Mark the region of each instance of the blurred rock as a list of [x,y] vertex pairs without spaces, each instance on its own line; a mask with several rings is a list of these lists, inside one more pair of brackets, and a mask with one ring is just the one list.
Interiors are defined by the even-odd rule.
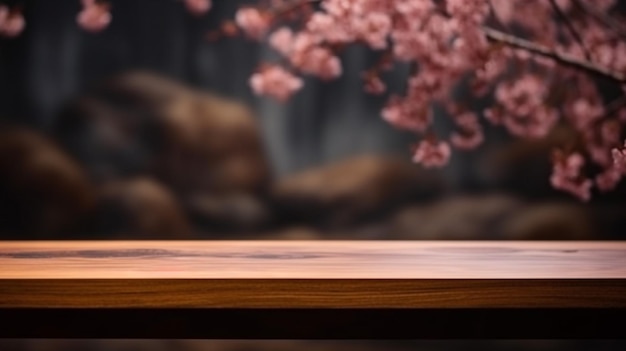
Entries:
[[528,205],[504,222],[501,229],[503,238],[515,240],[586,240],[603,239],[600,237],[595,237],[596,233],[593,230],[589,208],[584,205],[578,205],[566,203],[544,203],[542,204]]
[[252,232],[267,228],[273,224],[273,220],[271,210],[263,199],[249,194],[236,194],[213,196],[204,194],[190,195],[186,198],[185,207],[190,217],[197,224],[202,228],[210,228],[211,232],[204,232],[203,236],[211,238],[218,236],[224,236],[232,238],[235,234],[239,236]]
[[505,144],[492,145],[486,156],[476,168],[480,174],[479,176],[487,188],[503,191],[530,199],[543,199],[547,198],[572,199],[569,195],[551,188],[549,179],[552,171],[551,156],[554,148],[570,148],[577,149],[581,147],[577,134],[572,129],[565,127],[557,127],[546,138],[534,140],[526,139],[516,139]]
[[384,235],[389,239],[414,240],[494,240],[500,237],[501,222],[523,208],[523,203],[515,198],[503,195],[490,195],[486,196],[455,196],[427,205],[409,207],[401,210],[392,219]]
[[192,230],[185,215],[172,193],[156,181],[148,178],[136,178],[127,180],[110,182],[101,186],[99,194],[99,208],[96,226],[98,233],[105,238],[116,238],[129,240],[136,239],[192,239]]
[[424,170],[404,159],[385,156],[360,156],[302,172],[278,181],[271,192],[276,210],[282,221],[289,223],[303,223],[316,227],[327,229],[337,229],[350,227],[362,222],[369,222],[386,215],[395,209],[408,203],[426,201],[441,194],[443,190],[443,182],[439,173]]
[[0,237],[7,239],[50,239],[65,238],[83,235],[82,230],[95,205],[95,196],[92,186],[83,171],[71,158],[67,156],[52,142],[38,132],[16,127],[0,127]]
[[[138,176],[152,176],[173,192],[183,207],[197,223],[210,230],[212,224],[219,225],[219,229],[248,229],[255,223],[263,223],[266,218],[248,218],[256,214],[264,216],[263,211],[250,210],[249,204],[256,202],[261,203],[271,177],[270,169],[257,122],[249,109],[239,102],[192,89],[163,77],[143,72],[135,72],[118,76],[97,87],[90,92],[68,103],[55,124],[54,134],[67,150],[79,160],[98,183]],[[242,213],[234,215],[227,210],[245,203]]]
[[484,196],[462,196],[446,199],[427,206],[414,206],[402,210],[391,220],[387,226],[380,229],[381,239],[404,240],[590,240],[595,239],[591,219],[587,209],[582,205],[552,202],[544,203],[526,203],[513,197],[502,195],[486,195]]

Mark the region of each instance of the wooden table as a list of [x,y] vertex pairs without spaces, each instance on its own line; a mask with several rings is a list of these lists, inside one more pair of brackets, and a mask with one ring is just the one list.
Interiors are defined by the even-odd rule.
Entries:
[[55,242],[0,242],[0,338],[161,338],[276,339],[532,338],[623,338],[626,334],[626,242],[561,242],[293,241],[133,241],[80,242],[59,241]]

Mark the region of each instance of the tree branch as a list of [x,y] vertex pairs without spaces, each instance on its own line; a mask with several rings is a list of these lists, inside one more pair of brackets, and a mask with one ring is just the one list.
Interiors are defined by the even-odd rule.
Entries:
[[621,73],[610,70],[586,60],[582,60],[574,56],[566,54],[559,53],[549,48],[521,38],[488,27],[481,28],[489,40],[505,44],[509,46],[525,50],[531,53],[552,59],[557,62],[566,66],[582,70],[602,78],[609,79],[621,84],[626,83],[626,77]]
[[584,44],[582,38],[574,27],[571,21],[558,5],[555,0],[549,0],[550,3],[554,11],[558,16],[564,24],[572,36],[578,44],[584,53],[587,60],[591,61],[591,55]]
[[[528,40],[523,39],[483,25],[482,29],[486,36],[489,40],[527,51],[534,54],[549,58],[560,64],[573,68],[585,71],[596,76],[614,81],[621,84],[626,83],[626,76],[622,73],[613,71],[607,68],[598,65],[588,60],[580,59],[574,56],[557,52],[551,49]],[[322,0],[295,0],[287,3],[284,7],[277,8],[275,13],[280,14],[291,11],[303,5],[319,3]],[[578,3],[580,1],[574,0]],[[577,34],[576,37],[580,38]]]

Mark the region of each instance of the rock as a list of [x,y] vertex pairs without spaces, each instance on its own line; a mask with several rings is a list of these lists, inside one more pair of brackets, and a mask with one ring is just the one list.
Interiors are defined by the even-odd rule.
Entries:
[[455,196],[427,206],[413,206],[402,210],[389,221],[386,227],[378,231],[383,234],[381,239],[424,240],[585,240],[596,239],[592,230],[592,220],[585,206],[561,202],[550,202],[528,203],[514,197],[503,195],[481,195],[479,196]]
[[432,204],[408,207],[399,211],[391,220],[385,235],[386,239],[417,240],[494,240],[499,238],[500,222],[518,211],[523,207],[523,203],[514,197],[503,195],[488,195],[484,196],[455,196],[443,199]]
[[529,199],[573,199],[569,195],[552,188],[549,180],[552,170],[551,158],[552,152],[555,148],[580,148],[581,146],[575,131],[565,127],[558,127],[545,138],[536,140],[522,139],[517,139],[506,144],[491,146],[487,154],[476,167],[486,188],[505,192]]
[[194,221],[209,231],[217,228],[210,227],[214,223],[221,229],[240,230],[264,222],[266,218],[240,219],[252,215],[247,204],[240,214],[227,213],[232,204],[262,202],[271,178],[271,173],[257,122],[250,110],[239,102],[192,89],[169,79],[145,72],[135,72],[118,76],[67,104],[54,126],[54,135],[88,170],[90,174],[98,183],[138,176],[153,177],[173,192],[181,205]]
[[438,173],[425,171],[403,159],[384,156],[360,156],[302,172],[279,180],[272,190],[272,195],[277,215],[285,223],[301,223],[326,229],[346,228],[360,223],[374,220],[407,203],[424,201],[440,194],[443,190],[443,183]]
[[566,203],[540,203],[542,204],[528,205],[518,212],[502,224],[502,237],[514,240],[591,240],[595,239],[590,216],[588,210],[589,208],[584,205],[578,205]]
[[193,238],[191,228],[184,213],[173,194],[155,180],[147,178],[136,178],[128,180],[115,181],[102,185],[99,194],[99,209],[96,227],[100,235],[106,238],[113,238],[130,240],[137,239],[188,239]]
[[216,235],[227,238],[231,238],[235,235],[244,235],[250,232],[266,229],[272,225],[272,215],[271,210],[266,203],[259,198],[248,194],[236,194],[216,196],[212,196],[204,194],[198,194],[196,195],[189,195],[186,200],[186,210],[194,221],[202,228],[211,228],[211,232],[204,232],[202,235],[206,237],[216,237]]
[[35,131],[17,127],[0,127],[0,237],[7,239],[58,239],[74,237],[83,238],[85,221],[91,215],[95,205],[95,192],[85,173],[72,159],[65,154],[49,139]]

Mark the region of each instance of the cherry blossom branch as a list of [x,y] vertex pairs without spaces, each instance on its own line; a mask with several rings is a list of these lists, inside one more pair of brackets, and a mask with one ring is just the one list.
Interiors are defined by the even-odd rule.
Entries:
[[528,40],[523,39],[497,30],[489,27],[483,27],[482,29],[488,39],[492,41],[504,44],[536,54],[553,60],[559,63],[570,67],[579,69],[603,78],[607,78],[621,84],[626,83],[626,79],[625,75],[600,66],[586,60],[582,60],[574,56],[557,52],[551,49]]
[[[626,77],[621,73],[613,71],[595,64],[587,60],[582,60],[574,56],[556,52],[546,47],[501,31],[485,26],[482,29],[488,39],[531,52],[544,57],[550,58],[559,63],[575,68],[583,70],[595,75],[613,80],[619,83],[626,83]],[[321,0],[295,0],[274,10],[273,12],[280,15],[292,11],[297,8],[309,4],[321,3]],[[576,33],[576,38],[580,38]],[[582,40],[580,40],[581,45],[582,47]]]
[[626,39],[626,27],[622,25],[620,21],[613,18],[599,11],[595,8],[579,0],[573,0],[574,4],[586,13],[590,15],[596,19],[596,20],[615,32],[617,35],[623,39]]
[[554,11],[558,16],[582,50],[587,60],[591,60],[591,55],[590,53],[584,44],[582,39],[570,20],[567,16],[562,10],[556,2],[556,0],[549,0],[550,4]]

